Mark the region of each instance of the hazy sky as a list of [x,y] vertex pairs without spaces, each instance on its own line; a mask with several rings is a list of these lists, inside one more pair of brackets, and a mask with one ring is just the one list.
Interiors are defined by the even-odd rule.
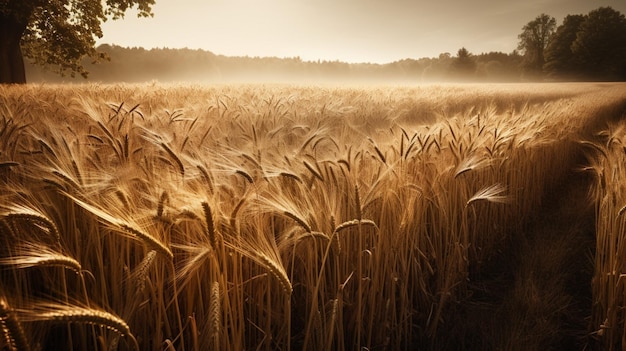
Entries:
[[132,11],[122,20],[103,23],[104,37],[97,42],[129,46],[205,49],[217,54],[232,56],[255,56],[300,57],[305,60],[339,60],[349,62],[368,62],[387,63],[406,58],[436,57],[444,51],[455,55],[459,48],[465,47],[472,53],[495,51],[511,52],[517,45],[517,37],[524,25],[543,12],[556,18],[559,25],[567,14],[583,14],[602,6],[610,6],[626,15],[626,0],[156,0],[153,18],[138,19]]

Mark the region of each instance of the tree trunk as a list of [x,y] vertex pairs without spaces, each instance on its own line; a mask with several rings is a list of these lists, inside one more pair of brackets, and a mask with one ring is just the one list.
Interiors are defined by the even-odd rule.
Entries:
[[0,15],[0,84],[21,84],[26,83],[26,77],[23,57],[20,45],[21,38],[27,26],[27,21],[20,21],[14,16],[10,14]]

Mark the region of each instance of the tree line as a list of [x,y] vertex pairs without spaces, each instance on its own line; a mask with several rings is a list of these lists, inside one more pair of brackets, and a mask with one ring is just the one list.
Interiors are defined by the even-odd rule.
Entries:
[[[125,48],[114,45],[95,46],[95,38],[103,35],[99,24],[106,18],[120,18],[132,6],[138,6],[140,16],[150,16],[154,0],[108,0],[104,2],[92,0],[67,4],[37,0],[0,0],[0,83],[23,83],[27,81],[81,82],[83,76],[91,81],[111,82],[176,81],[217,82],[248,81],[357,81],[424,82],[450,80],[463,81],[593,80],[598,81],[626,81],[626,20],[623,14],[609,7],[601,7],[584,15],[568,15],[558,27],[555,18],[543,13],[522,27],[517,49],[510,53],[496,52],[473,54],[463,46],[455,54],[443,53],[436,57],[415,59],[409,58],[386,64],[352,64],[336,61],[305,61],[297,57],[288,58],[266,57],[227,57],[203,50]],[[28,58],[25,64],[21,57]]]
[[[403,83],[420,82],[438,82],[448,80],[484,81],[497,82],[518,81],[521,74],[522,57],[516,52],[510,53],[494,52],[458,57],[445,52],[434,58],[405,59],[386,64],[362,63],[349,63],[328,60],[306,61],[298,57],[287,58],[242,56],[234,57],[219,55],[203,50],[158,48],[154,49],[146,49],[139,47],[130,48],[113,45],[101,45],[96,49],[109,59],[94,64],[87,57],[81,63],[89,73],[87,81],[98,82],[147,82],[145,81],[214,83],[227,82],[347,82],[364,83],[387,82]],[[52,70],[36,65],[27,65],[26,72],[29,81],[65,82],[85,82],[82,77],[61,76]],[[459,52],[468,52],[465,48]]]
[[557,27],[555,18],[546,14],[542,14],[524,26],[520,35],[518,48],[524,55],[522,66],[524,73],[530,76],[572,80],[615,80],[622,81],[626,80],[626,20],[623,14],[609,7],[601,7],[584,15],[569,15],[565,17],[562,24]]

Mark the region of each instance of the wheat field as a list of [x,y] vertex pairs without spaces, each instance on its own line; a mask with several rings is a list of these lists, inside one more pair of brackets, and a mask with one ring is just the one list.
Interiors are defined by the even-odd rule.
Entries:
[[556,84],[440,85],[408,87],[361,87],[261,85],[190,86],[154,84],[138,85],[38,85],[0,86],[0,349],[17,350],[465,350],[528,350],[621,349],[626,346],[626,241],[626,123],[626,90],[623,84]]

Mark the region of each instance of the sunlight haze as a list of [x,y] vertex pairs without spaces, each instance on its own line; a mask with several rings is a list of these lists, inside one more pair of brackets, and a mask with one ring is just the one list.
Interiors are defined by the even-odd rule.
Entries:
[[348,62],[386,63],[408,58],[435,57],[444,52],[455,54],[459,48],[465,47],[472,53],[495,51],[510,52],[516,48],[518,35],[524,25],[542,13],[555,17],[559,25],[567,14],[584,14],[601,6],[610,6],[621,12],[626,12],[626,0],[569,0],[495,1],[489,0],[462,1],[456,0],[422,1],[394,0],[390,1],[372,0],[318,0],[314,1],[260,0],[157,0],[153,10],[154,18],[136,18],[135,12],[129,12],[123,20],[108,21],[103,24],[104,37],[98,40],[97,44],[108,43],[127,47],[204,49],[220,55],[235,56],[255,56],[300,57],[304,60],[338,60]]

